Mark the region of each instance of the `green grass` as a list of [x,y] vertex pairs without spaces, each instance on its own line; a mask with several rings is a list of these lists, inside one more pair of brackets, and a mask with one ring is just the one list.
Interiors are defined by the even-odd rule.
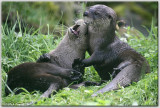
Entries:
[[[6,97],[5,94],[4,89],[6,85],[7,73],[10,69],[19,64],[26,62],[32,62],[36,61],[38,57],[44,53],[46,53],[53,49],[57,46],[61,39],[62,38],[55,39],[53,34],[48,33],[48,35],[39,34],[39,30],[38,30],[31,34],[30,32],[22,34],[20,33],[16,34],[14,31],[14,25],[12,29],[8,29],[7,25],[4,25],[1,27],[2,31],[2,61],[1,60],[2,66],[2,106],[26,106],[26,104],[32,101],[37,101],[37,104],[33,104],[36,106],[90,106],[94,105],[99,106],[134,106],[132,105],[139,106],[158,106],[158,74],[157,76],[158,68],[158,48],[157,29],[152,22],[151,27],[152,28],[149,32],[149,36],[147,38],[143,36],[143,34],[140,35],[140,38],[133,36],[128,32],[126,33],[130,36],[128,40],[128,44],[145,57],[148,61],[151,67],[151,73],[145,75],[143,79],[136,83],[131,84],[129,87],[123,88],[119,90],[113,91],[98,95],[97,97],[90,97],[94,92],[105,86],[108,82],[101,86],[81,87],[76,90],[68,88],[67,87],[61,90],[57,91],[58,92],[45,100],[38,100],[41,94],[43,94],[38,91],[30,92],[26,91],[17,95],[14,95],[14,91],[10,95]],[[100,81],[100,79],[93,67],[86,67],[85,72],[84,79],[94,81]],[[90,57],[87,53],[85,57]],[[127,27],[128,31],[129,31],[130,27]],[[65,32],[60,33],[63,35]],[[62,25],[62,31],[64,28]]]

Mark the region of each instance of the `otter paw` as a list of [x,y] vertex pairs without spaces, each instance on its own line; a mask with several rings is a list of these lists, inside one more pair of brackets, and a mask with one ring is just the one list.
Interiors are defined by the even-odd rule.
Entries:
[[41,55],[37,61],[37,62],[41,63],[39,62],[51,62],[50,55],[48,53],[44,53],[46,54]]
[[79,59],[74,59],[74,61],[72,65],[72,68],[78,71],[82,71],[80,70],[84,69],[84,64],[82,63],[82,59],[78,58]]
[[81,73],[77,71],[73,70],[71,73],[70,79],[73,81],[77,81],[82,79],[83,77]]

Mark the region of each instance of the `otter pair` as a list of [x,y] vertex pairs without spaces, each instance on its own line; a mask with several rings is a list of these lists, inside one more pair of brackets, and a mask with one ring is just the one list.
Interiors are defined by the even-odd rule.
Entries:
[[[87,26],[88,32],[87,37],[89,41],[88,42],[88,48],[87,50],[91,56],[91,57],[87,59],[83,59],[83,57],[80,59],[76,59],[73,64],[73,66],[83,70],[86,66],[94,65],[94,67],[98,73],[102,80],[110,80],[110,76],[111,74],[114,78],[110,83],[103,88],[92,95],[93,96],[97,96],[97,94],[106,92],[112,90],[119,89],[120,86],[124,86],[124,87],[128,85],[132,82],[136,82],[140,80],[144,73],[146,73],[150,72],[150,68],[148,63],[147,63],[146,59],[133,49],[126,43],[121,41],[115,34],[116,24],[116,14],[113,9],[104,5],[93,5],[95,6],[91,6],[88,10],[84,12],[84,20],[86,24],[87,22],[88,28]],[[46,59],[50,62],[54,64],[59,64],[55,62],[54,55],[53,57],[51,56],[55,53],[51,52],[48,57],[45,55],[40,57],[39,61],[45,61]],[[77,49],[77,45],[73,51],[73,52]],[[74,35],[78,33],[73,31]],[[83,43],[79,43],[80,46]],[[72,58],[71,54],[69,58]],[[64,47],[63,50],[65,49]]]
[[151,72],[150,71],[150,67],[148,63],[145,58],[133,49],[126,43],[122,41],[115,35],[116,25],[117,16],[114,10],[104,5],[95,5],[93,6],[92,6],[86,11],[83,13],[85,23],[87,23],[88,27],[88,48],[87,50],[91,56],[90,58],[86,59],[76,59],[74,63],[73,62],[73,66],[77,67],[82,68],[93,65],[96,70],[101,78],[101,80],[110,80],[113,76],[113,80],[107,85],[103,88],[92,95],[93,96],[97,96],[97,94],[103,93],[111,90],[115,90],[120,88],[120,86],[127,86],[133,82],[136,82],[140,80],[143,75],[143,74]]
[[[79,83],[82,79],[82,76],[84,72],[84,68],[78,70],[79,68],[78,67],[74,67],[76,70],[72,69],[72,64],[75,58],[83,58],[83,60],[85,56],[85,52],[87,49],[87,39],[86,35],[87,31],[87,27],[83,20],[78,20],[75,24],[75,25],[69,28],[68,29],[63,39],[59,44],[57,48],[49,53],[47,57],[47,54],[42,55],[37,61],[37,63],[24,63],[17,66],[13,68],[7,73],[8,75],[7,83],[8,87],[4,88],[7,96],[10,92],[10,88],[12,90],[18,87],[22,87],[28,90],[28,91],[39,90],[44,93],[40,96],[43,97],[48,97],[54,90],[58,90],[67,86],[74,81],[79,81]],[[72,85],[71,87],[76,89],[78,85]],[[17,90],[16,94],[22,91],[23,90]]]

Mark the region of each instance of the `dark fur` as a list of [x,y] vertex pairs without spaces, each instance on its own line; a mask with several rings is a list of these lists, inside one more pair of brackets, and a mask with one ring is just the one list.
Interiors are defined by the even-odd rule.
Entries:
[[[80,78],[80,73],[74,70],[70,69],[66,69],[59,67],[59,66],[48,63],[23,63],[11,69],[8,73],[8,77],[7,84],[10,88],[12,90],[13,90],[17,87],[22,87],[28,90],[29,91],[40,90],[41,92],[45,92],[50,86],[51,85],[53,84],[55,86],[51,89],[54,90],[58,90],[69,85],[67,84],[70,83],[77,79]],[[43,97],[48,97],[49,94],[44,93],[42,96]],[[6,93],[7,96],[9,93],[9,91],[7,87],[5,91]],[[24,90],[19,89],[21,90],[16,91],[16,94]],[[75,76],[78,78],[76,79],[75,78]],[[73,77],[74,76],[74,79],[72,79]],[[52,92],[51,90],[50,92]]]
[[113,75],[114,79],[107,85],[103,88],[92,95],[92,96],[96,96],[97,94],[106,92],[112,90],[119,89],[119,85],[124,87],[130,84],[132,83],[130,82],[135,82],[139,81],[143,73],[147,73],[150,72],[150,68],[148,63],[147,63],[146,59],[133,49],[126,43],[121,41],[115,34],[116,24],[116,13],[110,8],[104,5],[94,5],[84,12],[84,19],[86,23],[88,23],[89,46],[89,47],[88,51],[91,56],[90,58],[82,60],[79,60],[79,64],[86,67],[87,66],[94,65],[95,68],[102,80],[109,80],[111,75]]

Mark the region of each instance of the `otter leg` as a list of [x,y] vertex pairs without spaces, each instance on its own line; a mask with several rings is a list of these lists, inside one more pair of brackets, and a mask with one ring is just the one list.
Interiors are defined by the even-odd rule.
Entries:
[[91,58],[81,60],[80,58],[78,62],[77,60],[74,64],[73,62],[74,67],[76,64],[81,65],[85,67],[93,65],[100,65],[104,63],[107,64],[111,62],[115,59],[115,58],[114,54],[113,56],[111,56],[114,52],[111,51],[106,54],[104,51],[96,51],[89,57]]
[[[63,69],[63,71],[57,71],[57,76],[59,76],[73,81],[80,80],[83,78],[82,74],[79,72],[75,70],[71,69]],[[48,70],[47,74],[48,73],[55,75],[55,73],[54,73],[50,71],[50,73]]]
[[55,75],[53,76],[58,76],[68,79],[73,80],[77,80],[82,79],[82,74],[79,72],[75,70],[71,69],[66,69],[53,64],[47,63],[43,64],[41,64],[41,66],[39,70],[39,71],[44,72],[48,74]]
[[38,100],[30,102],[31,103],[27,103],[27,105],[30,105],[35,104],[40,100],[44,98],[48,98],[53,92],[58,90],[60,88],[59,84],[55,83],[52,83],[46,91],[42,94]]
[[52,92],[56,91],[60,88],[58,84],[52,83],[50,86],[40,97],[43,97],[41,98],[45,97],[45,98],[49,97],[49,96]]
[[[98,53],[93,53],[90,58],[82,60],[81,62],[85,67],[93,65],[100,64],[103,62],[103,57],[100,56],[103,55],[99,52],[100,53],[96,52]],[[98,55],[99,55],[99,56],[98,57]]]
[[137,64],[132,64],[128,66],[121,70],[113,80],[107,85],[103,88],[98,91],[91,96],[97,96],[97,94],[103,93],[108,91],[115,90],[120,88],[120,86],[124,86],[124,87],[129,85],[130,84],[132,83],[130,82],[135,82],[139,81],[143,72],[141,71],[146,70],[141,68],[143,67]]
[[91,58],[85,59],[81,60],[83,59],[76,59],[73,64],[73,65],[71,66],[76,67],[76,65],[78,65],[82,67],[86,67],[89,66],[103,63],[104,59],[103,61],[103,56],[100,55],[104,55],[99,51],[95,52],[89,57]]
[[131,64],[131,62],[127,60],[128,61],[125,61],[121,63],[116,67],[118,68],[113,68],[113,70],[114,70],[112,74],[112,78],[114,78],[117,74],[119,72],[127,66]]

